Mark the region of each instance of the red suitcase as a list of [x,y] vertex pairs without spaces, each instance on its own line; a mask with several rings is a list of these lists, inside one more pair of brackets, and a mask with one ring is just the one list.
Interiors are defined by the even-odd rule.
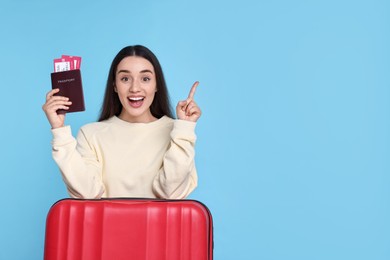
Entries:
[[53,205],[47,216],[44,255],[44,260],[119,260],[123,259],[140,260],[213,260],[213,226],[211,214],[205,205],[195,200],[164,200],[142,199],[107,199],[93,200],[63,199]]

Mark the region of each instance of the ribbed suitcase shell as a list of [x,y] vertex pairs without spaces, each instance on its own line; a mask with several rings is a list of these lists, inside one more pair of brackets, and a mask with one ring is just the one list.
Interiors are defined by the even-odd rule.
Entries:
[[164,200],[142,199],[112,199],[90,200],[66,199],[56,202],[52,207],[47,216],[44,255],[44,260],[119,260],[123,259],[140,260],[213,260],[213,227],[211,214],[205,205],[195,200]]

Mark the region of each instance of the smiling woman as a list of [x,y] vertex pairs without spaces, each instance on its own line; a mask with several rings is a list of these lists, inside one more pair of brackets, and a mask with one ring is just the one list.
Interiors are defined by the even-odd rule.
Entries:
[[76,139],[72,136],[70,126],[64,126],[65,114],[57,114],[57,109],[67,109],[72,102],[66,97],[56,96],[57,90],[53,90],[48,93],[43,109],[52,127],[53,141],[53,157],[60,169],[69,193],[73,198],[132,197],[159,198],[173,198],[178,199],[187,197],[197,186],[197,175],[195,165],[195,155],[194,146],[196,138],[195,131],[196,123],[202,113],[194,100],[194,96],[198,82],[193,85],[187,99],[179,102],[176,107],[177,119],[173,119],[170,107],[167,88],[161,67],[155,55],[146,47],[137,45],[123,48],[114,59],[109,72],[104,99],[99,122],[88,124],[81,128]]
[[155,75],[153,65],[146,59],[134,56],[124,58],[118,65],[117,73],[114,90],[118,95],[123,107],[119,117],[125,121],[143,123],[153,122],[157,118],[153,116],[149,108],[153,102],[155,94],[157,90]]

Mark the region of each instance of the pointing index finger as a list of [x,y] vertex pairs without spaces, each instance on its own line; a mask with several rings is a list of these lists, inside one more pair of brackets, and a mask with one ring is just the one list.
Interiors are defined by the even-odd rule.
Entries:
[[196,89],[199,84],[199,83],[200,82],[196,81],[191,88],[190,92],[188,96],[188,100],[192,100],[194,97],[196,90]]

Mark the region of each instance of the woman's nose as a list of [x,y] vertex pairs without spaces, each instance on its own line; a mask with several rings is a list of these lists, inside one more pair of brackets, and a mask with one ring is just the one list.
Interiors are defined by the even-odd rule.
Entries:
[[131,85],[130,83],[130,86],[129,91],[132,92],[137,92],[141,89],[140,88],[139,82],[135,81],[133,81]]

